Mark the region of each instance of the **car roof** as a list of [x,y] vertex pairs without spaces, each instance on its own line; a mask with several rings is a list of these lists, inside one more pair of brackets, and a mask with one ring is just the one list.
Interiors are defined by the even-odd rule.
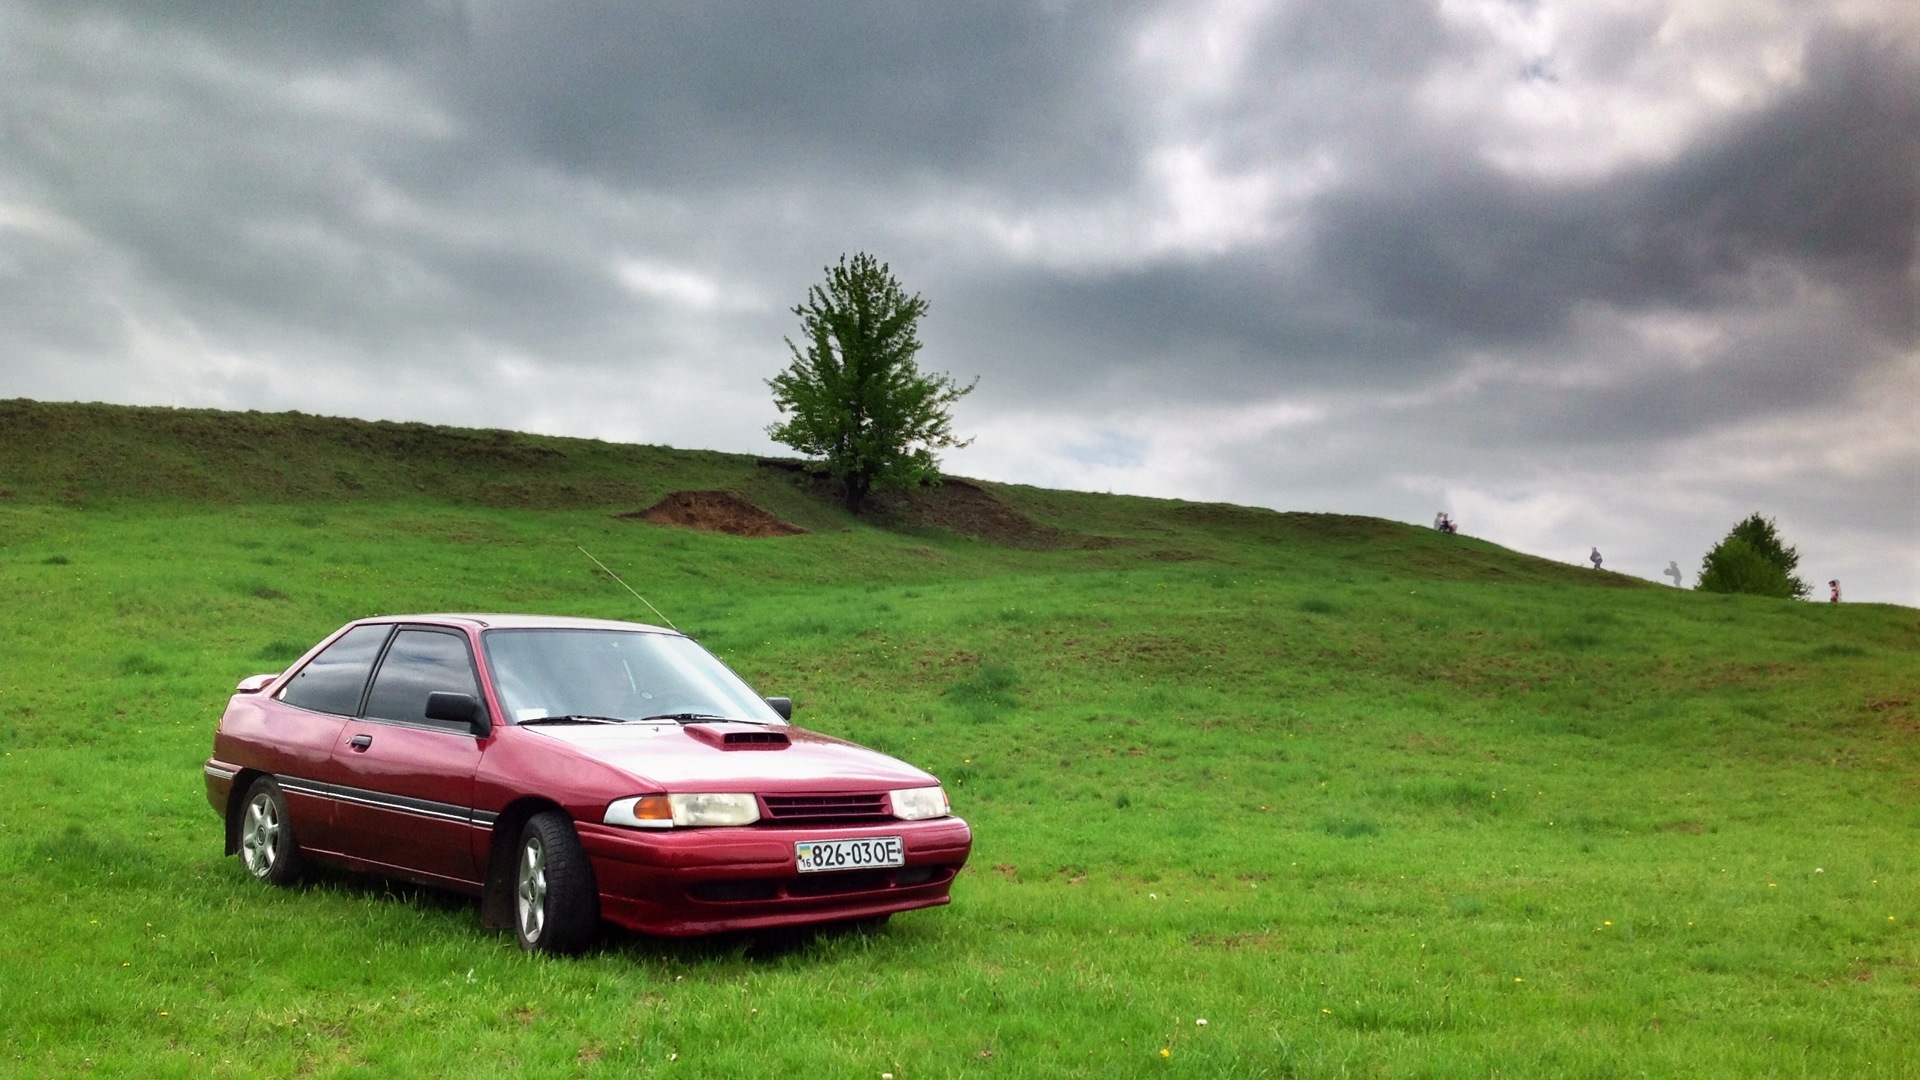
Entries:
[[358,623],[377,624],[420,622],[463,625],[479,629],[577,629],[635,631],[678,635],[679,631],[643,623],[579,617],[504,613],[424,613],[417,614],[383,615],[357,620]]

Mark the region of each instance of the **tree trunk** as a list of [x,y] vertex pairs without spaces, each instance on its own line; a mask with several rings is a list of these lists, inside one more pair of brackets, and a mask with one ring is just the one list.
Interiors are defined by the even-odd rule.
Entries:
[[847,476],[844,480],[845,494],[845,505],[849,512],[858,514],[862,511],[865,500],[871,489],[871,477],[856,474]]

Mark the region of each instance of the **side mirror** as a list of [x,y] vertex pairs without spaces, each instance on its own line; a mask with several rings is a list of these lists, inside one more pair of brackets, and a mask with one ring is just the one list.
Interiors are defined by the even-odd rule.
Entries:
[[791,698],[783,696],[765,697],[766,702],[785,720],[792,720],[793,706]]
[[467,725],[472,734],[483,738],[491,732],[490,718],[477,699],[470,694],[442,691],[429,693],[425,713],[426,719]]

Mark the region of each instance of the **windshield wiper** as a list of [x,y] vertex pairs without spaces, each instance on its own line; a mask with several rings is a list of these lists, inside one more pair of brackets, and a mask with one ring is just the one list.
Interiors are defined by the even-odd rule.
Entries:
[[748,720],[709,713],[693,712],[672,712],[646,716],[641,722],[668,720],[676,721],[682,724],[739,722],[760,724],[764,721]]
[[516,726],[527,726],[539,724],[570,723],[599,724],[618,724],[627,722],[621,718],[584,714],[566,714],[538,717],[518,721]]

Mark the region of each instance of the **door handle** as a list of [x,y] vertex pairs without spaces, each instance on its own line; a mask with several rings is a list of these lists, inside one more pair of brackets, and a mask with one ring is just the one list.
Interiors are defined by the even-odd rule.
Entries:
[[361,734],[350,737],[349,744],[356,752],[363,752],[370,747],[372,740],[371,735],[364,734]]

